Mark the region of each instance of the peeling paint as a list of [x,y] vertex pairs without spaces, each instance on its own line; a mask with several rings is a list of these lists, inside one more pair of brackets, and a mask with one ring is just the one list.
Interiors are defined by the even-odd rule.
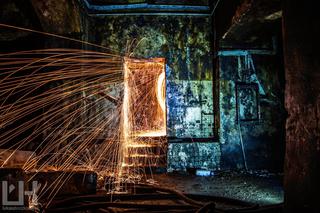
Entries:
[[[279,74],[282,68],[275,56],[264,55],[254,56],[246,59],[247,55],[243,55],[240,50],[239,55],[227,56],[220,56],[220,95],[220,137],[222,157],[221,161],[223,168],[244,168],[244,164],[241,143],[241,136],[244,144],[244,150],[247,157],[247,161],[249,169],[272,169],[278,165],[282,158],[281,150],[283,138],[284,124],[283,109],[282,90],[279,81]],[[259,95],[260,100],[257,107],[259,108],[260,112],[259,120],[253,121],[243,121],[239,124],[237,118],[237,105],[236,86],[237,82],[248,83],[248,84],[255,83],[259,86]],[[252,99],[251,105],[256,105],[255,99]],[[278,163],[273,162],[278,158]],[[273,153],[279,154],[273,157]],[[254,79],[251,74],[255,75]]]
[[220,144],[218,143],[173,143],[169,144],[168,151],[168,172],[177,171],[187,171],[187,169],[202,169],[211,170],[211,171],[220,169]]

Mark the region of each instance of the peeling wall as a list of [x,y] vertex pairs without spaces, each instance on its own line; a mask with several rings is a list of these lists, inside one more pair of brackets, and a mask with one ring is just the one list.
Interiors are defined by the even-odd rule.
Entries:
[[40,0],[30,0],[38,16],[42,26],[45,31],[56,34],[65,35],[73,33],[81,33],[80,10],[78,4],[76,0],[48,0],[44,1]]
[[[244,161],[242,151],[241,140],[242,138],[248,169],[269,169],[282,170],[284,143],[284,125],[283,86],[281,82],[281,73],[283,73],[283,68],[281,64],[281,60],[276,55],[260,55],[238,56],[220,56],[219,60],[220,66],[220,137],[222,157],[222,169],[236,168],[240,169],[244,168]],[[257,108],[258,112],[258,120],[238,121],[237,114],[237,98],[241,98],[236,95],[236,85],[242,84],[257,85],[257,90],[258,104]],[[249,104],[255,105],[255,103],[249,100]]]
[[[219,82],[220,92],[219,97],[220,107],[220,126],[219,143],[201,143],[195,138],[212,138],[217,136],[214,132],[214,110],[213,87],[212,43],[212,26],[211,19],[206,17],[184,16],[145,16],[141,15],[125,16],[88,16],[78,11],[75,1],[71,1],[65,6],[65,0],[43,2],[36,0],[32,0],[33,5],[40,23],[45,31],[63,34],[84,33],[83,38],[90,42],[108,47],[113,53],[136,58],[166,58],[168,126],[168,136],[178,138],[193,138],[193,142],[183,143],[170,143],[168,151],[168,170],[185,170],[189,168],[215,169],[244,168],[241,144],[242,139],[249,169],[280,169],[275,167],[282,165],[284,133],[283,126],[284,119],[283,106],[283,88],[281,76],[283,69],[281,61],[277,55],[253,55],[249,58],[242,56],[220,56],[220,77]],[[259,119],[238,123],[237,114],[237,101],[236,88],[237,82],[257,84],[259,101],[258,105]],[[15,4],[5,2],[0,7],[11,9],[3,15],[17,16],[18,21],[25,20],[24,27],[33,27],[35,17],[26,18],[25,12]],[[88,102],[99,102],[99,106],[88,113],[96,115],[98,108],[103,108],[107,113],[116,114],[116,106],[100,97],[92,97]],[[10,40],[13,32],[0,33],[0,38],[5,41]],[[72,46],[61,41],[57,42],[47,42],[67,47]],[[100,138],[110,137],[102,128]],[[120,97],[118,88],[114,88],[113,95]],[[21,33],[16,35],[14,39],[27,36]],[[246,101],[250,104],[255,105],[248,97]],[[107,119],[103,114],[98,120]],[[116,128],[118,121],[111,128]]]
[[174,137],[185,138],[212,138],[214,135],[213,128],[214,130],[213,100],[212,87],[213,89],[212,81],[188,81],[177,80],[173,81],[167,81],[167,94],[168,116],[167,120],[168,126],[168,136]]
[[[86,36],[88,41],[108,47],[114,53],[135,58],[165,58],[166,62],[167,92],[167,120],[168,136],[175,138],[213,138],[214,136],[214,126],[213,75],[212,54],[211,50],[212,42],[212,27],[211,19],[207,17],[183,16],[152,16],[135,15],[131,16],[94,16],[90,17],[87,26],[87,32]],[[185,144],[181,143],[170,144],[168,151],[168,170],[186,170],[186,168],[201,168],[214,169],[218,168],[220,156],[219,144],[211,142],[205,143],[199,143],[194,139],[194,142]]]
[[190,168],[199,169],[211,170],[212,171],[220,169],[220,161],[221,157],[220,144],[218,143],[173,143],[169,145],[168,158],[168,172],[179,170],[180,171],[185,171]]
[[94,16],[89,18],[87,33],[88,40],[97,44],[101,44],[109,48],[115,53],[123,55],[129,55],[136,58],[147,58],[164,57],[170,70],[167,74],[167,79],[172,80],[212,80],[211,37],[211,22],[210,18],[203,17],[181,16],[142,16]]

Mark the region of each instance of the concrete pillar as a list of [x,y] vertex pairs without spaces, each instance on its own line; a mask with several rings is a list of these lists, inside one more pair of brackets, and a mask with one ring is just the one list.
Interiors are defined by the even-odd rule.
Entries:
[[289,0],[283,0],[283,7],[284,52],[286,75],[286,85],[285,94],[286,107],[289,116],[287,120],[286,129],[286,151],[285,174],[284,182],[285,188],[285,206],[286,212],[307,212],[311,213],[320,212],[320,108],[320,59],[319,54],[320,48],[320,12],[313,1]]

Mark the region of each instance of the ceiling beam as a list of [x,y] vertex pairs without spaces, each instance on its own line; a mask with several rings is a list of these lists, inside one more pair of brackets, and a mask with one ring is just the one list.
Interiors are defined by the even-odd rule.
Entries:
[[180,5],[175,5],[153,4],[146,3],[132,4],[106,5],[98,5],[90,4],[88,0],[82,0],[87,8],[89,14],[110,15],[159,15],[163,14],[172,15],[210,15],[210,7],[208,6]]

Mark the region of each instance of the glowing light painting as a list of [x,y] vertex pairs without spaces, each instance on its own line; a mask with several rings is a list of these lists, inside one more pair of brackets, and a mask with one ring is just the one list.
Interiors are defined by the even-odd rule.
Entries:
[[122,117],[123,121],[122,128],[123,128],[122,139],[124,141],[122,154],[124,154],[122,168],[130,167],[130,174],[141,167],[155,166],[159,165],[159,160],[164,157],[160,154],[162,150],[154,151],[155,149],[164,149],[165,145],[166,128],[165,78],[165,66],[164,59],[159,59],[139,60],[126,58],[124,67],[124,88],[123,111]]
[[[155,167],[166,167],[166,92],[165,63],[164,59],[156,59],[140,60],[128,58],[112,53],[106,53],[107,48],[86,42],[70,39],[73,42],[77,42],[102,49],[102,52],[79,49],[71,49],[63,48],[34,50],[0,54],[0,134],[0,163],[2,168],[11,168],[15,158],[22,150],[29,150],[18,166],[33,178],[39,173],[58,172],[58,176],[54,181],[43,186],[38,195],[40,201],[45,195],[48,206],[62,186],[71,176],[72,172],[93,172],[97,174],[99,187],[103,189],[108,193],[123,192],[127,183],[135,183],[146,180],[146,170]],[[5,25],[0,26],[29,31],[55,37],[56,35]],[[44,193],[51,191],[48,196]],[[57,36],[62,39],[69,38]]]

